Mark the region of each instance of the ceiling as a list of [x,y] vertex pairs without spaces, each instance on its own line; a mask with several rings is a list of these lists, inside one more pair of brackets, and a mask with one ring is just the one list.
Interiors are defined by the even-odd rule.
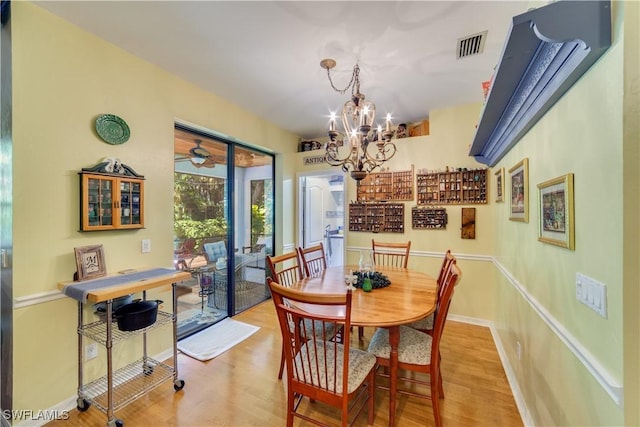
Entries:
[[[419,121],[428,117],[430,110],[482,101],[482,82],[489,79],[500,56],[512,17],[525,11],[529,2],[519,1],[281,1],[39,1],[37,5],[116,45],[305,139],[313,139],[325,136],[330,112],[339,110],[349,97],[350,91],[341,96],[331,88],[326,72],[319,64],[323,58],[334,58],[338,64],[331,73],[336,87],[341,90],[347,86],[355,63],[360,65],[361,92],[377,106],[377,122],[391,112],[394,123]],[[483,53],[456,60],[457,40],[488,30]]]
[[[204,163],[199,165],[193,164],[198,168],[213,168],[217,164],[227,164],[227,144],[216,140],[216,139],[199,134],[195,134],[181,129],[174,129],[174,152],[176,161],[189,161],[193,156],[190,150],[198,146],[204,149],[209,154]],[[245,168],[269,165],[273,160],[272,156],[268,155],[237,145],[234,148],[234,166]]]

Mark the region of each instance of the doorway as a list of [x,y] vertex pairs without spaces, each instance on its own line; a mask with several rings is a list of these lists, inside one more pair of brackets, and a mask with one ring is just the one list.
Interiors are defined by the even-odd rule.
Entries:
[[344,175],[331,171],[306,174],[299,177],[299,198],[300,202],[298,223],[300,232],[299,240],[303,247],[311,246],[322,242],[325,248],[328,266],[334,266],[343,265],[345,257],[344,238]]

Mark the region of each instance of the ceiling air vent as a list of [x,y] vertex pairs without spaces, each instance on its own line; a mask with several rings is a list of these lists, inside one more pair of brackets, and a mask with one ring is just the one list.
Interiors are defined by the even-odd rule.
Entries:
[[456,51],[457,53],[457,59],[459,59],[478,54],[482,53],[483,51],[487,33],[486,31],[459,39],[458,39]]

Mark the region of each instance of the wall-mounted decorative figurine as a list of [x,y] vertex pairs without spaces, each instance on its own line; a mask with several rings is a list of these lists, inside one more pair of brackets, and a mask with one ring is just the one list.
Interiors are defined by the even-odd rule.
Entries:
[[104,256],[103,245],[92,245],[90,246],[86,246],[74,248],[76,261],[77,271],[74,276],[74,280],[81,281],[106,276],[106,268]]
[[461,223],[461,239],[475,239],[475,222],[476,208],[462,208]]
[[574,240],[574,212],[573,185],[574,175],[570,173],[554,179],[538,184],[539,194],[539,241],[559,246],[573,250],[575,245]]
[[95,129],[98,135],[107,143],[113,145],[118,145],[127,142],[130,136],[130,129],[126,122],[121,118],[112,114],[102,114],[96,120],[95,125]]
[[405,138],[409,136],[406,123],[400,123],[397,128],[396,133],[396,138],[398,139]]
[[509,170],[511,187],[510,198],[510,218],[508,219],[515,221],[528,222],[528,215],[529,211],[528,204],[528,199],[529,195],[528,188],[528,158],[525,158],[518,163]]

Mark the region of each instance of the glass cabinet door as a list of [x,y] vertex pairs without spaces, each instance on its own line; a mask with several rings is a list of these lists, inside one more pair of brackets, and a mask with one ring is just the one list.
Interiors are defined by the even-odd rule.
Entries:
[[142,186],[140,182],[134,181],[120,180],[120,225],[142,225]]
[[103,179],[90,177],[88,180],[88,203],[87,210],[89,226],[109,226],[113,225],[113,184],[112,179]]

